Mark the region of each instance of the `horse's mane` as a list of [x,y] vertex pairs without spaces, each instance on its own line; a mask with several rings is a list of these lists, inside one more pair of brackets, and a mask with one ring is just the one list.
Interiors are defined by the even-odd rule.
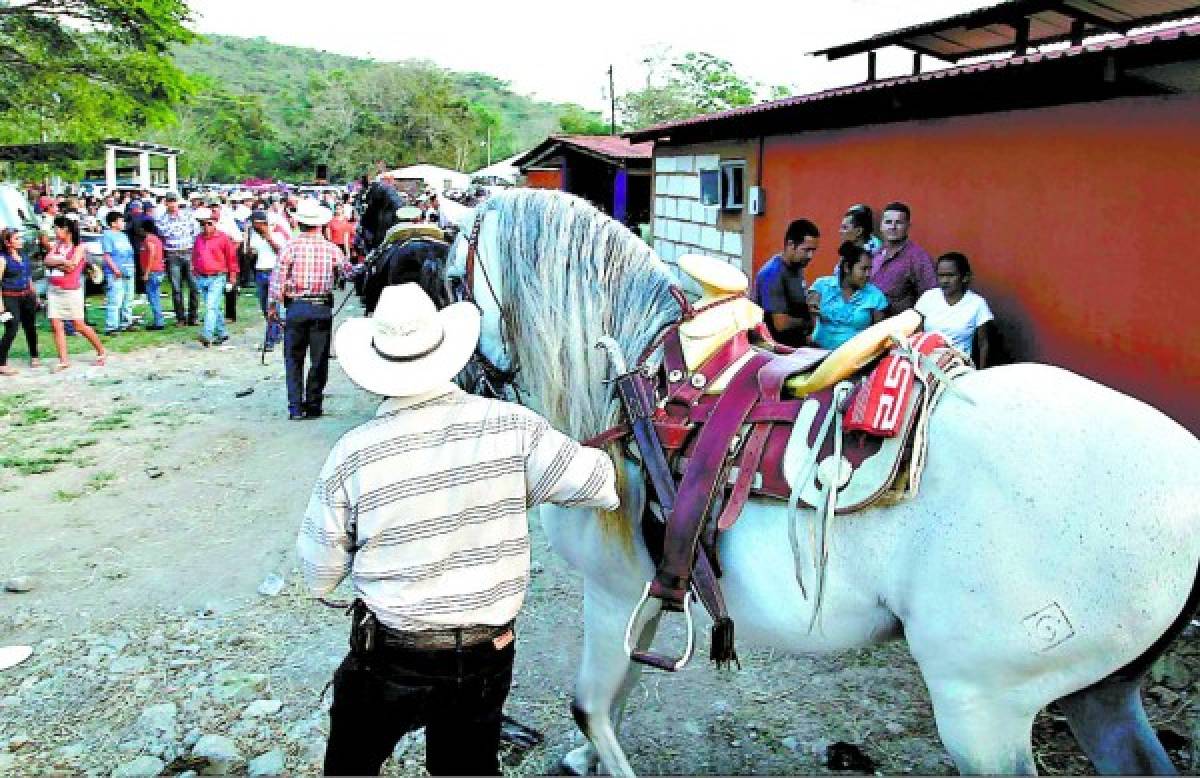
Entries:
[[615,339],[631,366],[660,330],[679,317],[680,309],[668,290],[675,282],[674,272],[640,239],[619,223],[578,197],[557,191],[517,189],[495,195],[481,207],[498,215],[498,227],[493,266],[501,269],[509,343],[515,345],[521,387],[533,394],[550,422],[579,441],[617,424],[619,408],[612,386],[604,380],[612,377],[608,357],[594,345],[603,334]]

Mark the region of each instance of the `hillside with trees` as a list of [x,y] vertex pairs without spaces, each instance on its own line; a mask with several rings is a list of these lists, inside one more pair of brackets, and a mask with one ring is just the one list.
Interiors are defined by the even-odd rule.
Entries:
[[176,49],[174,62],[197,83],[197,92],[190,104],[179,107],[177,125],[155,132],[155,139],[186,149],[180,161],[182,174],[208,180],[247,175],[310,179],[318,164],[328,164],[332,178],[344,179],[364,172],[365,160],[381,160],[390,165],[424,162],[462,169],[472,169],[518,153],[554,132],[605,133],[609,127],[600,115],[575,105],[545,103],[514,92],[509,83],[483,73],[453,73],[425,60],[387,63],[271,43],[263,38],[210,37]]

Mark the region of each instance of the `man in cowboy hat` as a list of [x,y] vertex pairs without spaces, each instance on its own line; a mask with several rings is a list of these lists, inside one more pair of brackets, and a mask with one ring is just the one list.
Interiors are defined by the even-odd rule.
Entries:
[[522,604],[530,577],[527,510],[541,503],[614,510],[618,504],[613,463],[602,451],[582,447],[525,407],[467,394],[451,382],[477,347],[481,315],[472,303],[455,303],[439,311],[418,284],[385,287],[373,317],[346,321],[335,335],[341,369],[360,387],[387,398],[374,419],[346,433],[330,452],[313,491],[298,540],[298,552],[306,582],[314,596],[325,597],[349,574],[355,591],[350,652],[334,675],[329,737],[323,770],[329,775],[376,774],[403,734],[425,726],[427,768],[431,774],[497,775],[501,709],[509,691],[515,647],[513,622]]
[[[333,291],[336,271],[352,278],[354,270],[344,253],[322,236],[321,229],[332,217],[332,213],[314,200],[306,198],[298,203],[294,216],[301,233],[284,247],[279,255],[269,288],[268,318],[277,322],[279,305],[286,305],[287,314],[284,330],[285,366],[290,420],[319,418],[322,414],[323,392],[327,379],[332,323]],[[303,371],[306,351],[311,362],[306,379]]]

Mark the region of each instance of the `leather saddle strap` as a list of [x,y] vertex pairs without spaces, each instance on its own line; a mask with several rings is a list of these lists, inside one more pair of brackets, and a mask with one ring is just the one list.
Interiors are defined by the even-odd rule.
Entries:
[[716,410],[699,433],[693,457],[680,483],[675,509],[668,518],[664,542],[663,557],[650,590],[651,595],[676,608],[681,608],[690,581],[693,564],[696,558],[696,547],[711,505],[718,491],[724,488],[724,464],[732,442],[758,398],[757,370],[770,359],[770,355],[757,355],[740,370],[718,401]]
[[773,425],[769,423],[755,424],[738,463],[738,475],[730,495],[717,523],[717,531],[724,531],[734,524],[750,493],[764,453],[769,435]]
[[[747,333],[743,331],[731,337],[694,371],[688,380],[671,386],[668,392],[668,402],[684,403],[690,406],[703,394],[708,385],[723,372],[746,354],[750,347]],[[703,376],[698,387],[696,376]]]

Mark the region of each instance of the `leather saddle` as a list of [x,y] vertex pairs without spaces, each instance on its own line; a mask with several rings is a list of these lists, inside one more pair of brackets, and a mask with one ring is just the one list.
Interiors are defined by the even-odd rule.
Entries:
[[[660,601],[663,608],[687,613],[692,594],[702,601],[714,621],[711,659],[719,663],[734,661],[733,625],[726,612],[718,581],[721,571],[715,548],[719,533],[732,527],[751,495],[788,501],[795,485],[800,505],[817,507],[828,482],[834,481],[837,514],[860,511],[880,499],[902,474],[924,390],[919,381],[907,396],[899,434],[886,438],[853,431],[829,435],[826,421],[844,412],[854,399],[838,370],[826,371],[828,380],[811,381],[832,353],[819,349],[792,349],[773,343],[762,326],[731,337],[701,364],[689,371],[676,332],[667,334],[653,392],[658,401],[651,419],[675,485],[671,509],[645,537],[658,568],[628,626],[626,644],[632,659],[661,669],[676,670],[690,657],[691,642],[681,661],[631,648],[630,637],[635,620],[651,599]],[[803,485],[788,482],[805,470],[797,464],[807,459],[817,463]],[[706,393],[706,388],[720,377],[725,387],[719,394]],[[807,393],[797,397],[789,387],[804,385]],[[886,350],[886,341],[881,341],[875,359]],[[856,391],[864,391],[861,370]],[[608,441],[624,436],[606,433]]]

